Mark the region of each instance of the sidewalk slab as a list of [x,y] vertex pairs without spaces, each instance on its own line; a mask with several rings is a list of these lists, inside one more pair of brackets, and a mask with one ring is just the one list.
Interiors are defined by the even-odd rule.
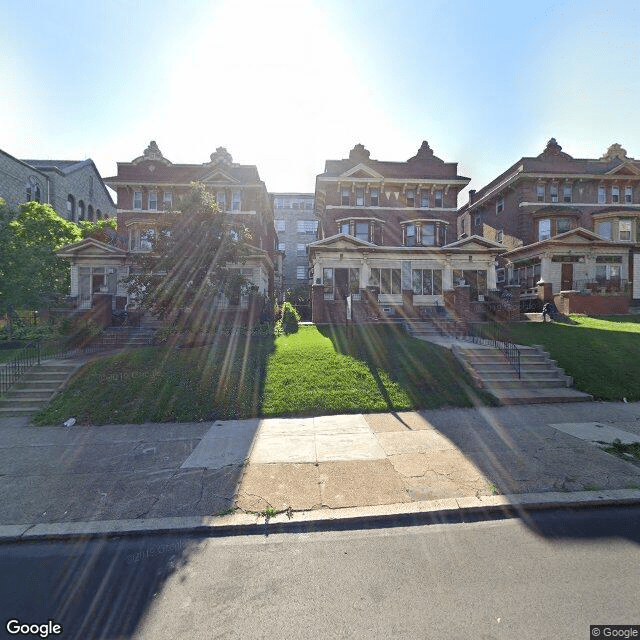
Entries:
[[549,426],[576,437],[594,443],[612,443],[615,439],[619,439],[622,444],[629,444],[640,441],[640,436],[608,425],[595,422],[582,422],[580,423],[558,423],[550,424]]

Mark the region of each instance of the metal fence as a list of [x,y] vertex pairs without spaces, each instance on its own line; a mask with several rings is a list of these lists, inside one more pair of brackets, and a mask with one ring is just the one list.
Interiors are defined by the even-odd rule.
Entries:
[[490,322],[488,323],[469,323],[468,328],[464,335],[457,336],[459,339],[471,342],[475,344],[481,344],[499,349],[506,359],[514,368],[517,374],[518,378],[521,378],[521,355],[520,350],[517,346],[508,336],[502,325],[497,322]]
[[40,342],[34,342],[27,345],[15,356],[8,362],[0,365],[0,396],[5,394],[12,385],[20,379],[29,368],[41,362]]

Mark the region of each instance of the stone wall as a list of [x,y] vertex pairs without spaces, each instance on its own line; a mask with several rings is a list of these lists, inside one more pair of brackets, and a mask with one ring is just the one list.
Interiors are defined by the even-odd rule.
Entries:
[[4,199],[9,207],[15,210],[18,206],[27,202],[27,186],[32,184],[32,199],[35,199],[35,184],[40,187],[41,196],[40,201],[47,204],[48,190],[48,179],[45,174],[5,153],[0,150],[0,198]]

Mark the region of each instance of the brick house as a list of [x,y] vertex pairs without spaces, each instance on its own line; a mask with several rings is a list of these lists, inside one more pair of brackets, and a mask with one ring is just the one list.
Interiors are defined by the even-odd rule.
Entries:
[[[590,295],[593,308],[608,308],[595,295],[618,295],[628,299],[640,300],[640,248],[639,241],[640,207],[640,161],[627,157],[626,151],[617,144],[612,145],[602,157],[597,159],[576,159],[564,152],[553,137],[538,157],[524,157],[480,190],[469,192],[469,202],[459,210],[458,230],[461,237],[479,235],[499,243],[509,250],[501,257],[502,268],[498,271],[498,284],[520,285],[523,290],[522,298],[535,304],[552,296],[560,296],[560,291],[579,292],[562,298]],[[609,308],[622,309],[612,296]],[[587,309],[589,301],[580,300],[580,309]],[[537,287],[538,282],[546,283],[546,287]]]
[[458,299],[481,301],[495,290],[495,258],[504,248],[492,241],[474,237],[456,241],[457,196],[470,180],[457,174],[457,163],[447,163],[434,155],[427,142],[423,142],[417,154],[405,162],[371,160],[369,151],[359,144],[352,149],[347,159],[326,161],[324,173],[317,176],[315,193],[316,211],[319,219],[318,240],[308,245],[313,276],[312,307],[314,322],[344,322],[349,315],[362,320],[373,320],[388,316],[414,317],[439,307],[452,306],[454,289],[461,287]]
[[62,217],[73,222],[77,222],[85,220],[94,221],[105,218],[113,218],[116,214],[116,207],[92,159],[81,161],[40,160],[19,160],[0,149],[0,195],[12,210],[29,201],[35,201],[50,205]]
[[[189,192],[191,183],[201,182],[215,195],[218,206],[225,212],[228,224],[247,227],[251,238],[250,253],[242,264],[229,266],[246,278],[260,296],[272,295],[277,285],[276,273],[282,273],[281,258],[277,252],[271,200],[255,166],[234,163],[230,154],[222,146],[210,155],[210,161],[200,164],[174,164],[164,156],[153,140],[142,155],[129,162],[117,162],[117,175],[108,178],[104,181],[117,192],[117,233],[108,243],[90,239],[63,248],[58,254],[71,260],[71,296],[76,298],[81,308],[91,308],[96,293],[112,295],[112,309],[125,308],[136,302],[130,299],[123,281],[129,274],[132,254],[151,251],[153,237],[163,229],[168,228],[174,223],[172,212],[183,194]],[[245,295],[236,302],[222,298],[212,301],[212,306],[219,309],[247,309],[250,303],[249,296]]]

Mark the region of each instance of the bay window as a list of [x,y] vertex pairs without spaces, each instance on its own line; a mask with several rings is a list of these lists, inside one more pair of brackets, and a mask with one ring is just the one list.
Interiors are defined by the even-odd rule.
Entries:
[[380,294],[401,294],[401,269],[389,268],[371,268],[371,281],[373,286],[379,287],[380,291]]
[[442,295],[442,270],[436,269],[412,269],[412,286],[414,295]]
[[603,221],[596,224],[596,233],[601,236],[607,239],[612,240],[612,225],[611,221]]

